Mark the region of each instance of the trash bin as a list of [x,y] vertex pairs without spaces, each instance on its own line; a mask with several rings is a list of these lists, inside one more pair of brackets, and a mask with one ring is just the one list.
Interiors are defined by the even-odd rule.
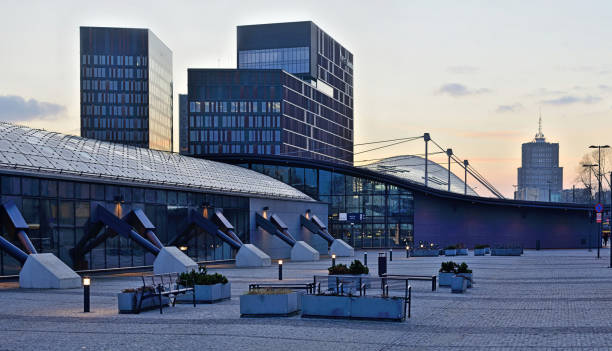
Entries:
[[385,274],[387,273],[387,258],[385,253],[384,252],[380,252],[378,256],[378,273],[379,277],[381,277]]

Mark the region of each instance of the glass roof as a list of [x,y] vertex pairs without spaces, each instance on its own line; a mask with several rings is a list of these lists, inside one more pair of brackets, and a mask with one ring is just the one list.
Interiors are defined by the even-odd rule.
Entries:
[[[425,159],[418,156],[406,155],[408,156],[398,156],[387,158],[367,165],[361,166],[371,170],[396,176],[419,184],[424,185],[425,175]],[[428,159],[428,186],[432,188],[443,190],[448,190],[448,173],[447,169]],[[451,171],[451,192],[464,194],[464,181],[453,173]],[[478,196],[478,194],[468,185],[467,190],[468,195]],[[463,167],[456,164],[451,164],[456,169],[460,169],[463,173]]]
[[6,168],[77,175],[100,177],[126,181],[202,189],[214,192],[233,193],[262,197],[308,200],[312,199],[293,187],[262,174],[237,166],[201,159],[183,156],[179,154],[124,145],[67,135],[0,122],[0,168]]

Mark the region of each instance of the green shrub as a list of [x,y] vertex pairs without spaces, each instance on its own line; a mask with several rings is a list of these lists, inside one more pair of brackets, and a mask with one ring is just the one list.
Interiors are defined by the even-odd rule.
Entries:
[[477,245],[473,248],[476,249],[484,249],[488,247],[488,245],[480,244],[478,245]]
[[445,247],[445,250],[452,250],[456,249],[456,246],[452,245]]
[[468,269],[468,265],[464,262],[463,262],[457,267],[456,272],[457,273],[472,273],[472,270],[470,269]]
[[229,283],[226,277],[218,273],[208,274],[205,267],[200,267],[198,272],[194,271],[181,273],[177,282],[179,284],[187,287],[191,287],[195,285],[212,285],[220,283],[223,284]]
[[447,262],[443,262],[441,263],[441,267],[439,270],[439,272],[444,273],[456,273],[458,265],[454,262],[453,261],[449,261]]
[[342,264],[337,264],[328,268],[329,275],[355,275],[368,274],[370,270],[365,266],[358,260],[354,260],[349,266]]
[[357,275],[364,274],[368,274],[369,272],[369,268],[365,266],[358,260],[354,260],[351,264],[349,268],[350,272],[350,274]]

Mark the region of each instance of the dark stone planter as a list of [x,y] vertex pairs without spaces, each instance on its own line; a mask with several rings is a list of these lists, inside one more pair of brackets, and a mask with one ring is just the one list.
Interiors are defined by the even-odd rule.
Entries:
[[299,297],[297,292],[292,292],[287,294],[246,294],[240,296],[240,309],[241,317],[261,317],[284,316],[288,316],[296,314],[299,310],[298,297]]
[[[232,298],[231,297],[231,283],[228,282],[227,284],[199,285],[195,285],[195,291],[196,303],[213,303]],[[191,291],[187,293],[179,295],[177,297],[177,303],[192,303],[193,299]]]
[[[121,314],[132,314],[137,312],[138,302],[141,293],[133,292],[127,293],[117,293],[118,303],[118,312]],[[151,310],[159,308],[159,297],[150,297],[142,300],[141,311]],[[162,297],[162,305],[167,306],[169,305],[169,298],[165,297]],[[145,296],[149,296],[152,294],[145,294]]]

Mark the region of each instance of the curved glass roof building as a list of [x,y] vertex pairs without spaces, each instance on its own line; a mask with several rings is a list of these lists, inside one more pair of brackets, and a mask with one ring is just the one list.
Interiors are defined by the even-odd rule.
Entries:
[[250,196],[305,200],[311,200],[308,196],[292,187],[265,175],[228,164],[183,156],[178,154],[72,136],[0,122],[0,168],[28,170],[46,173],[55,173],[103,178],[141,183],[176,186],[222,193],[240,194]]
[[[407,155],[403,156],[397,156],[386,158],[376,162],[362,166],[371,170],[395,176],[421,185],[425,185],[425,159],[421,157],[412,155]],[[435,189],[444,190],[448,190],[448,170],[434,161],[428,160],[428,186]],[[463,194],[465,190],[464,180],[457,176],[451,172],[451,184],[450,191]],[[479,196],[469,185],[467,188],[467,195]]]

